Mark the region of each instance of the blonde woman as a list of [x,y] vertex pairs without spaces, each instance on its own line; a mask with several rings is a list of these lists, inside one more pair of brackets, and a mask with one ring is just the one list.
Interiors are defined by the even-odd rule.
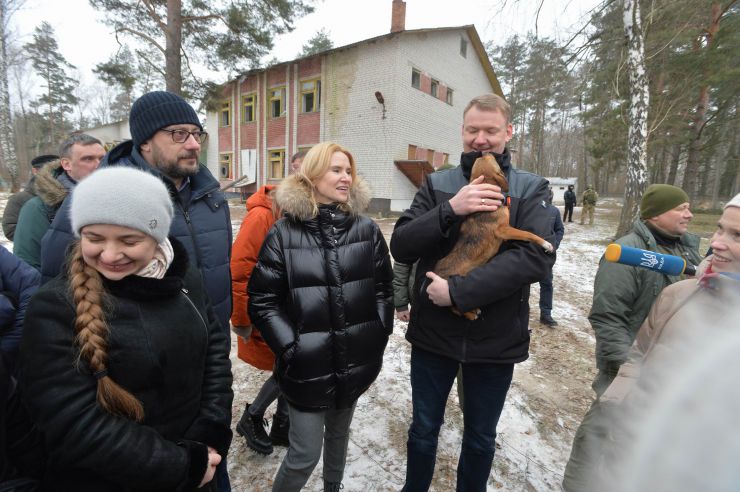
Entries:
[[98,491],[149,490],[216,490],[212,479],[217,464],[225,457],[231,440],[231,377],[226,339],[208,303],[199,272],[189,261],[183,246],[167,236],[174,213],[169,195],[162,181],[142,171],[121,167],[100,170],[79,183],[73,192],[70,215],[73,229],[80,238],[69,254],[66,272],[42,287],[29,305],[21,348],[21,389],[33,419],[43,435],[49,455],[43,486],[53,490]]
[[337,144],[326,142],[314,146],[306,155],[299,171],[283,180],[274,200],[285,216],[275,224],[266,237],[248,286],[250,318],[276,356],[274,372],[281,392],[289,404],[290,423],[288,452],[276,475],[272,490],[281,492],[301,490],[324,452],[324,491],[337,491],[341,486],[345,465],[350,425],[356,401],[373,382],[380,371],[383,353],[393,326],[392,273],[387,245],[376,223],[360,214],[368,205],[371,193],[358,175],[354,159],[350,152]]

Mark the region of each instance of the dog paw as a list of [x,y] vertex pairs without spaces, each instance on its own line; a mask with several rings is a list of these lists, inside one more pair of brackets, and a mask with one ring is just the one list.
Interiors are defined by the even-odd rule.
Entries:
[[546,241],[544,241],[542,245],[541,245],[545,252],[549,254],[551,254],[555,252],[555,249],[552,244]]

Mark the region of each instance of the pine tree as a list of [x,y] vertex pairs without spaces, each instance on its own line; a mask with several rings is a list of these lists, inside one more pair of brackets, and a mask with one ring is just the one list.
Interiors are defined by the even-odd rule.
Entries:
[[74,93],[77,82],[67,75],[67,71],[75,68],[64,57],[59,51],[53,28],[48,22],[43,22],[35,30],[33,36],[33,42],[25,45],[27,53],[38,76],[42,78],[44,91],[31,105],[34,109],[41,109],[48,126],[48,134],[49,144],[59,141],[68,128],[68,118],[78,100]]
[[328,32],[323,28],[316,32],[313,37],[309,39],[307,43],[302,46],[301,52],[297,54],[296,58],[306,57],[333,48],[333,44]]
[[[183,80],[183,59],[187,68],[188,78],[193,80],[192,71],[189,67],[191,60],[204,63],[210,70],[225,70],[230,75],[241,72],[258,65],[260,59],[272,48],[273,36],[293,30],[293,20],[314,11],[308,0],[166,0],[90,0],[90,5],[106,14],[106,23],[114,28],[117,34],[133,38],[146,44],[164,58],[164,67],[159,63],[159,56],[148,61],[163,70],[167,90],[180,94],[185,87]],[[136,53],[146,58],[146,50]]]

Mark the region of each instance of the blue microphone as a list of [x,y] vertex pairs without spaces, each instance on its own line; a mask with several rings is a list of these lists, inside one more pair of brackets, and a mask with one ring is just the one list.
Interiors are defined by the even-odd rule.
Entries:
[[665,274],[675,276],[683,273],[693,276],[696,274],[696,267],[680,257],[676,256],[663,254],[651,251],[635,248],[620,245],[612,242],[606,249],[604,256],[607,261],[633,266],[645,268]]

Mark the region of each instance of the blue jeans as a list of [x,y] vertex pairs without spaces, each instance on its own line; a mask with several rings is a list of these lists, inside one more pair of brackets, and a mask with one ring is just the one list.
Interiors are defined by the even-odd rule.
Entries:
[[464,392],[464,403],[463,407],[464,425],[463,439],[457,472],[457,492],[485,492],[495,451],[496,428],[513,375],[513,364],[478,363],[464,363],[413,347],[411,355],[411,377],[413,416],[408,435],[406,482],[402,490],[408,492],[428,491],[434,472],[439,431],[443,422],[446,402],[458,369],[462,368]]
[[550,269],[547,277],[543,280],[539,282],[540,290],[540,298],[539,302],[540,312],[541,315],[551,315],[553,299],[553,276],[552,269]]

